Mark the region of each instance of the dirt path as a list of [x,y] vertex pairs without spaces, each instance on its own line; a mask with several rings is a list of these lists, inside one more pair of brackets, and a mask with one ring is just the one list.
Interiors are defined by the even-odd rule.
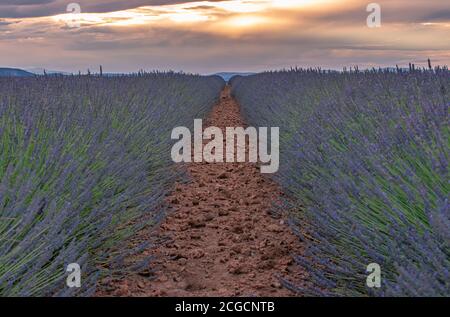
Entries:
[[[276,186],[260,174],[258,167],[254,164],[242,163],[231,164],[227,163],[192,163],[187,166],[193,182],[186,184],[177,184],[168,199],[173,210],[156,233],[156,239],[166,242],[153,249],[147,250],[145,254],[156,256],[151,265],[155,270],[152,276],[132,275],[114,285],[104,288],[109,290],[99,295],[132,296],[298,296],[282,287],[279,281],[279,276],[288,276],[298,281],[304,279],[305,275],[293,262],[291,255],[302,251],[298,240],[290,231],[282,220],[273,219],[268,213],[272,204],[280,194]],[[228,86],[222,93],[221,100],[214,108],[203,128],[210,126],[224,127],[245,126],[240,114],[239,106],[230,95]]]

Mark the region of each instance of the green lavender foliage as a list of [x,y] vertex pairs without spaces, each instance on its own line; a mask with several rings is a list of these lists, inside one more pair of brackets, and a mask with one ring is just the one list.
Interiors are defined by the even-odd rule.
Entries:
[[[116,257],[112,253],[129,237],[144,225],[154,226],[165,213],[160,204],[177,174],[173,171],[170,153],[171,143],[170,132],[176,126],[191,126],[195,118],[202,118],[215,103],[225,82],[218,77],[207,77],[170,73],[153,73],[118,77],[74,76],[48,76],[25,79],[0,78],[0,296],[85,296],[94,294],[96,282],[101,273],[98,267],[121,267],[111,262],[120,262],[134,250]],[[70,263],[79,263],[82,269],[82,288],[70,289],[65,286],[66,266]]]
[[[280,148],[281,171],[274,176],[290,196],[282,208],[290,213],[292,226],[307,248],[306,253],[297,256],[298,263],[308,269],[312,286],[306,290],[294,283],[284,282],[289,288],[312,295],[349,296],[450,296],[450,225],[448,164],[449,160],[449,136],[450,72],[446,69],[438,68],[434,70],[406,72],[378,71],[326,72],[318,70],[296,70],[265,73],[248,77],[237,77],[232,80],[233,93],[241,104],[247,120],[253,126],[279,126],[281,131]],[[382,271],[382,288],[370,289],[366,286],[367,266],[370,262],[380,264]]]

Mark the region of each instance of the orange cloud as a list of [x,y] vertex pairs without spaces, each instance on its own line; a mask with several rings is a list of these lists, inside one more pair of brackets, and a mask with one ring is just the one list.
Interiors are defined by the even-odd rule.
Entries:
[[[259,70],[292,66],[320,66],[334,68],[356,64],[369,67],[374,65],[387,66],[404,63],[426,61],[425,54],[441,64],[449,64],[450,42],[442,40],[450,37],[450,15],[439,0],[431,0],[426,3],[416,0],[379,0],[382,7],[382,28],[369,29],[366,24],[366,0],[225,0],[220,1],[188,1],[180,3],[145,6],[130,9],[99,13],[87,12],[76,15],[66,13],[35,18],[3,19],[0,23],[0,58],[13,66],[24,64],[28,65],[57,64],[66,69],[75,70],[83,65],[98,65],[100,55],[103,62],[116,71],[135,70],[141,68],[172,68],[189,71],[210,72],[218,70]],[[80,23],[80,28],[69,28],[68,24],[75,19]],[[33,57],[19,52],[34,51]]]

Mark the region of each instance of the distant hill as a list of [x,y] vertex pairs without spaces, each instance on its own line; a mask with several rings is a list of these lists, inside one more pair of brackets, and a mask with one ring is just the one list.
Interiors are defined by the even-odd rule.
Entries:
[[31,77],[35,76],[34,74],[20,69],[10,68],[0,68],[0,77]]
[[29,72],[38,75],[44,75],[45,73],[49,75],[71,75],[71,73],[61,71],[49,70],[42,68],[30,68],[25,70]]
[[[32,68],[24,70],[20,69],[12,68],[0,68],[0,77],[30,77],[38,75],[44,75],[44,68]],[[223,78],[227,82],[233,77],[238,75],[241,76],[250,76],[256,73],[232,72],[220,72],[222,73],[213,74]],[[45,69],[45,73],[49,75],[71,75],[71,73],[61,71],[49,70]],[[104,76],[109,77],[122,76],[125,74],[113,73],[104,73]]]
[[231,78],[238,75],[241,76],[248,76],[256,74],[254,73],[248,73],[230,72],[222,72],[220,73],[214,74],[221,77],[228,82]]

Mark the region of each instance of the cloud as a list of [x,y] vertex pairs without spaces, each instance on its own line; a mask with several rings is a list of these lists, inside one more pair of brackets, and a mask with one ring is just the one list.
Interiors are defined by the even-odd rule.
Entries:
[[[151,69],[160,68],[206,73],[222,70],[254,71],[293,66],[318,66],[338,68],[357,64],[362,67],[387,66],[411,62],[422,63],[430,56],[435,63],[450,64],[450,42],[442,40],[450,37],[450,18],[448,10],[441,0],[420,1],[416,0],[378,0],[382,7],[382,28],[372,30],[366,26],[366,0],[317,0],[309,2],[305,0],[293,0],[288,2],[299,6],[276,5],[276,0],[170,1],[143,1],[85,0],[81,1],[83,12],[101,12],[82,15],[81,28],[69,28],[61,17],[49,16],[43,12],[58,6],[65,8],[67,1],[34,1],[30,0],[16,1],[9,0],[7,6],[4,0],[0,8],[13,7],[18,10],[20,18],[5,18],[0,21],[0,60],[11,66],[36,66],[77,71],[102,64],[107,71],[135,71],[141,68]],[[42,13],[32,12],[37,3],[43,3]],[[24,18],[24,12],[32,13],[38,17]]]
[[41,17],[65,13],[68,4],[73,3],[78,3],[81,7],[83,12],[97,13],[104,12],[109,12],[136,8],[142,6],[148,6],[163,5],[190,2],[193,1],[173,0],[98,0],[17,0],[3,0],[0,4],[0,18],[18,18]]

